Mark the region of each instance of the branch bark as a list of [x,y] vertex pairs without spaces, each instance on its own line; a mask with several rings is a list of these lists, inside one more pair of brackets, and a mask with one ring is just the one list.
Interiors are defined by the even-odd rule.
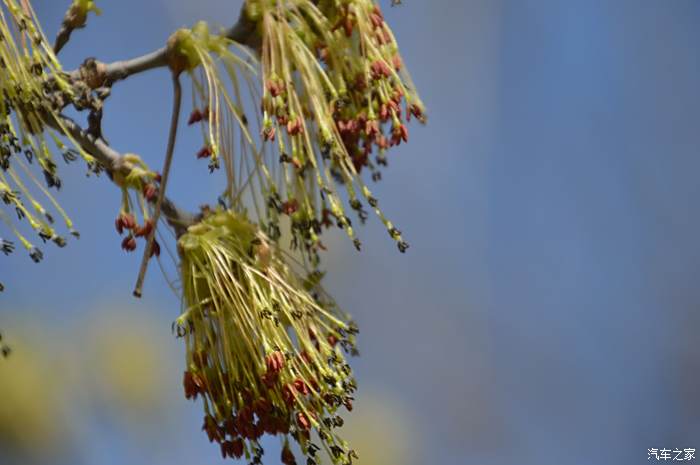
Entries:
[[[120,172],[128,174],[131,169],[130,164],[124,160],[124,157],[118,152],[105,143],[102,139],[94,137],[81,127],[73,120],[66,116],[60,116],[61,124],[59,125],[57,121],[48,121],[52,128],[63,133],[63,129],[87,152],[96,158],[105,168],[109,173]],[[171,200],[164,196],[161,208],[168,224],[174,229],[177,236],[183,235],[189,225],[194,224],[197,220],[197,215],[192,214],[181,209]]]
[[[61,126],[81,145],[83,149],[95,157],[106,169],[110,173],[117,171],[128,173],[130,168],[121,155],[102,140],[91,135],[68,116],[61,116],[61,125],[57,121],[47,121],[51,126],[59,132],[63,132]],[[162,48],[132,59],[119,61],[103,65],[104,83],[110,86],[117,81],[124,80],[133,75],[150,70],[167,66],[167,47]],[[259,49],[260,42],[255,33],[256,25],[245,15],[245,3],[241,9],[237,22],[226,31],[226,37],[236,42],[247,46],[255,50]],[[178,236],[184,233],[188,226],[196,222],[197,216],[179,209],[169,198],[163,196],[161,208],[166,219]],[[72,80],[81,80],[81,69],[77,69],[68,73]]]
[[[135,58],[113,62],[105,65],[105,83],[109,85],[129,77],[136,74],[150,70],[167,66],[167,48],[164,47]],[[257,51],[260,46],[260,40],[256,36],[255,32],[256,26],[247,16],[242,8],[237,22],[230,28],[226,32],[226,37],[240,44],[245,45]],[[80,69],[69,72],[70,76],[75,79],[80,79]]]

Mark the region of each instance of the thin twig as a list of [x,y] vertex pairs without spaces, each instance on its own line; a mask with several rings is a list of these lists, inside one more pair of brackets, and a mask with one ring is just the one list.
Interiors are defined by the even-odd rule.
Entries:
[[[133,75],[153,69],[160,68],[167,66],[167,51],[166,46],[156,50],[132,59],[113,62],[106,65],[105,72],[105,82],[112,84],[118,81],[123,80]],[[255,24],[250,20],[242,9],[237,22],[230,28],[226,32],[226,37],[240,44],[245,45],[257,51],[260,46],[260,40],[256,37]],[[80,69],[69,72],[71,78],[78,79],[80,76]]]
[[154,237],[160,217],[161,209],[167,185],[177,134],[182,96],[182,91],[179,77],[179,73],[173,73],[173,105],[171,122],[166,153],[163,166],[159,191],[153,219],[154,226],[148,236],[146,245],[133,295],[139,298],[142,296],[142,290],[145,277],[153,248]]

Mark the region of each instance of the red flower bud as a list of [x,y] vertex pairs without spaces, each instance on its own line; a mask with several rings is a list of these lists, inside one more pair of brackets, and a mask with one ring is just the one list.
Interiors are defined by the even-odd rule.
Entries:
[[298,378],[294,380],[293,385],[296,391],[303,395],[308,395],[310,391],[308,386],[302,379]]
[[262,132],[263,137],[268,141],[274,141],[275,139],[275,128],[271,126],[269,127],[264,129]]
[[224,439],[224,434],[219,427],[216,421],[211,415],[207,415],[204,420],[204,423],[201,429],[206,432],[211,443],[212,442],[216,441],[220,442]]
[[372,14],[377,16],[383,20],[384,19],[383,14],[379,6],[375,4],[374,8],[373,9]]
[[282,212],[288,215],[291,215],[297,211],[299,207],[298,202],[296,199],[290,199],[282,204]]
[[158,191],[156,185],[151,183],[149,183],[143,186],[143,194],[146,200],[150,202],[151,201],[155,200]]
[[148,219],[150,220],[146,220],[143,226],[135,228],[135,236],[138,237],[148,237],[151,233],[153,230],[154,226],[153,219]]
[[292,387],[289,385],[285,385],[282,390],[282,395],[283,399],[288,406],[292,406],[294,403],[295,399]]
[[204,146],[204,147],[200,149],[196,156],[198,160],[199,159],[211,157],[213,153],[211,146]]
[[185,391],[185,395],[186,399],[196,399],[197,395],[205,392],[205,385],[203,379],[197,374],[186,371],[183,378],[183,386]]
[[262,375],[261,379],[264,385],[271,389],[276,384],[278,380],[278,376],[277,373],[271,372]]
[[285,361],[284,354],[279,351],[274,351],[267,356],[265,360],[268,373],[279,373],[285,365]]
[[354,25],[351,18],[349,14],[346,14],[345,18],[343,22],[343,27],[345,31],[347,37],[351,37],[353,31]]
[[222,457],[224,458],[228,457],[236,459],[242,457],[243,453],[244,445],[242,439],[238,438],[232,441],[225,441],[221,443],[221,449]]
[[244,449],[244,445],[242,440],[241,439],[237,439],[233,441],[232,451],[233,455],[237,459],[242,457]]
[[202,113],[197,109],[196,109],[192,111],[188,120],[188,125],[192,125],[196,123],[202,121],[203,117]]
[[118,216],[115,220],[115,228],[120,236],[121,235],[122,235],[124,231],[124,226],[120,216]]
[[343,400],[343,404],[350,413],[353,409],[352,398],[348,397]]
[[382,60],[375,60],[370,67],[373,79],[378,80],[382,78],[387,78],[391,76],[392,72],[388,65]]
[[271,80],[267,82],[266,87],[267,89],[273,97],[277,97],[283,93],[285,87],[283,83],[277,83]]
[[289,120],[286,125],[287,131],[292,136],[303,133],[303,126],[301,118],[302,117],[298,117],[293,120]]
[[406,142],[408,141],[408,131],[405,125],[401,124],[398,126],[394,126],[392,129],[392,135],[390,145],[392,146],[397,145],[397,146],[401,144],[401,141]]
[[137,246],[136,241],[134,237],[130,235],[125,238],[124,239],[121,244],[122,249],[128,252],[131,252],[135,250]]
[[375,13],[371,13],[373,14],[370,14],[370,18],[371,22],[375,29],[376,28],[381,28],[383,24],[383,18]]
[[136,226],[136,221],[133,215],[129,213],[121,213],[118,218],[117,220],[121,225],[124,229],[133,230]]
[[253,409],[256,414],[261,418],[268,414],[272,412],[273,408],[271,402],[265,398],[258,398],[253,404]]
[[421,107],[416,104],[411,104],[409,107],[407,114],[407,118],[410,122],[410,119],[411,115],[415,116],[419,121],[424,122],[425,122],[425,116],[423,111]]
[[224,423],[224,431],[232,437],[234,437],[238,435],[238,431],[236,427],[236,423],[234,418],[232,417],[227,418]]
[[380,133],[380,129],[379,122],[376,120],[372,119],[367,121],[365,124],[365,132],[368,138],[372,140]]
[[311,422],[308,417],[304,412],[297,412],[296,417],[297,421],[297,425],[303,430],[307,431],[309,430],[311,426]]

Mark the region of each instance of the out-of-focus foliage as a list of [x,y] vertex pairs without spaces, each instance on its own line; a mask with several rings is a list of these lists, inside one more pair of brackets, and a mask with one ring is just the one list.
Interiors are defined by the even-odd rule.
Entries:
[[415,458],[420,456],[422,446],[420,424],[414,417],[412,412],[400,404],[387,392],[380,391],[369,388],[358,396],[357,408],[349,419],[346,428],[346,435],[356,448],[360,458],[359,463],[363,465],[403,465],[415,462]]
[[[170,361],[167,351],[171,337],[167,324],[158,324],[152,316],[135,314],[135,309],[112,307],[108,310],[101,310],[96,318],[89,324],[84,343],[90,350],[81,353],[87,372],[85,382],[94,393],[98,402],[124,415],[144,419],[159,415],[164,409],[172,389],[166,380]],[[171,343],[170,348],[175,346]]]
[[[45,459],[65,452],[71,438],[67,423],[68,419],[70,391],[66,376],[60,369],[61,355],[60,347],[52,347],[46,344],[50,338],[40,325],[26,324],[32,330],[24,333],[19,327],[13,327],[13,343],[23,348],[0,362],[0,451],[7,451],[10,456],[25,457],[29,460]],[[5,454],[0,452],[0,458]]]

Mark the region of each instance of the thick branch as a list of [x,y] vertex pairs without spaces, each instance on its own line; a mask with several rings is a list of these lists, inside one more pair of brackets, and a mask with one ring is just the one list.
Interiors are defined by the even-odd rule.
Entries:
[[[124,160],[123,156],[108,145],[101,139],[94,137],[80,127],[77,123],[67,116],[61,116],[61,124],[63,128],[55,121],[49,123],[55,129],[64,133],[63,129],[87,152],[96,158],[105,168],[110,174],[119,171],[127,175],[131,168],[130,164]],[[167,221],[174,230],[178,236],[184,233],[188,227],[196,222],[196,216],[179,208],[168,198],[164,196],[161,208]]]
[[[105,82],[109,84],[125,79],[132,75],[150,70],[167,66],[167,48],[163,47],[157,50],[129,60],[118,61],[105,65]],[[236,24],[226,31],[226,37],[236,42],[250,47],[257,50],[259,47],[259,39],[255,37],[255,31],[256,25],[250,20],[242,9]],[[80,70],[75,70],[69,74],[75,79],[80,78]]]

